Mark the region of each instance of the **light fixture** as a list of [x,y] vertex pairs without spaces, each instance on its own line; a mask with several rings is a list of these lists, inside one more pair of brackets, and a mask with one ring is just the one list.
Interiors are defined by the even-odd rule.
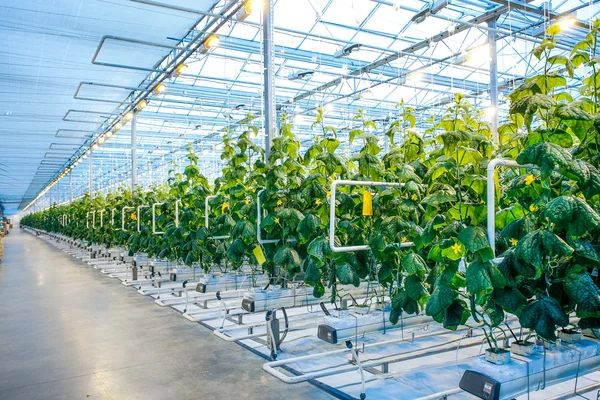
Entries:
[[138,104],[137,106],[137,110],[140,111],[144,109],[147,105],[149,103],[145,100],[141,100]]
[[444,8],[451,3],[451,0],[434,0],[430,5],[426,5],[416,14],[411,18],[411,22],[418,24],[422,23],[428,16],[436,14],[440,12]]
[[325,112],[331,112],[333,109],[333,105],[332,103],[328,103],[324,105],[323,108]]
[[496,108],[492,106],[490,106],[485,110],[485,114],[487,118],[492,119],[496,114]]
[[298,124],[302,122],[303,122],[303,118],[302,115],[297,115],[295,116],[294,116],[293,120],[294,124]]
[[134,112],[132,111],[127,112],[124,116],[124,120],[127,122],[132,120],[134,116]]
[[577,21],[575,17],[569,16],[571,17],[566,17],[558,21],[557,23],[561,31],[567,30],[568,29],[575,25],[576,21]]
[[236,13],[236,18],[239,22],[243,21],[249,16],[253,13],[255,0],[247,0],[245,5]]
[[92,154],[91,153],[91,150],[88,149],[86,153],[88,155]]
[[219,46],[220,42],[220,37],[216,35],[210,35],[205,41],[203,47],[200,51],[200,54],[205,54],[207,53],[216,47]]
[[154,94],[158,95],[159,94],[164,93],[166,89],[166,86],[163,84],[161,83],[157,85],[156,86],[154,89]]
[[113,136],[113,132],[111,131],[107,131],[105,134],[105,135],[107,139]]
[[84,154],[81,156],[81,159],[85,159],[87,156],[88,155]]
[[288,75],[288,79],[291,80],[297,80],[301,79],[308,78],[315,74],[315,70],[305,70],[301,71],[298,71]]
[[123,123],[119,121],[119,122],[116,123],[113,128],[114,130],[114,132],[116,132],[122,128],[123,127]]
[[100,136],[97,140],[97,142],[100,146],[101,145],[105,142],[105,140],[104,136]]
[[359,50],[362,44],[358,43],[353,43],[347,45],[340,50],[336,52],[335,51],[334,57],[337,58],[341,58],[349,56],[352,53]]
[[181,75],[186,72],[189,68],[190,67],[186,64],[181,64],[177,66],[175,70],[175,76],[177,77]]
[[91,148],[93,149],[91,150],[97,150],[98,148],[98,144],[94,143]]
[[416,71],[418,72],[413,72],[408,75],[406,79],[407,82],[416,83],[422,81],[423,77],[424,77],[423,73]]

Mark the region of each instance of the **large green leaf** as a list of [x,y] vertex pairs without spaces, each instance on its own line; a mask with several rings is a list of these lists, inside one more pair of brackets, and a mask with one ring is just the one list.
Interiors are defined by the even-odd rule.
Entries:
[[468,317],[468,313],[464,304],[465,303],[455,299],[447,309],[444,312],[443,324],[444,328],[455,331],[458,327],[458,326],[465,323]]
[[425,261],[420,255],[416,253],[410,252],[403,257],[401,264],[405,272],[409,275],[415,275],[421,278],[424,276],[427,271],[427,266]]
[[510,313],[517,315],[519,315],[521,310],[527,303],[527,299],[521,292],[514,288],[507,287],[503,288],[498,288],[494,290],[493,295],[494,301],[504,309]]
[[404,287],[408,296],[422,305],[424,304],[424,300],[428,300],[428,293],[423,284],[420,280],[416,275],[411,275],[406,278],[404,283]]
[[480,262],[476,261],[471,263],[467,268],[466,273],[466,281],[468,294],[469,293],[476,296],[485,296],[489,294],[493,291],[493,286],[489,271],[490,267],[489,262]]
[[291,247],[286,245],[287,246],[282,246],[278,248],[275,254],[274,259],[275,264],[283,266],[301,266],[301,261],[300,257],[298,253],[295,249]]
[[571,300],[577,304],[578,309],[591,313],[600,312],[600,291],[589,274],[586,272],[581,273],[571,273],[564,279],[563,286],[565,291]]
[[357,287],[360,285],[360,279],[358,274],[355,270],[353,266],[348,263],[343,263],[342,265],[338,265],[336,269],[336,274],[341,284],[351,284]]
[[446,286],[442,284],[436,284],[435,288],[428,301],[426,305],[426,314],[430,316],[438,316],[444,312],[453,302],[456,296],[456,292]]
[[306,214],[302,221],[298,225],[296,231],[299,235],[302,242],[306,242],[315,236],[316,233],[321,221],[319,217],[313,214]]
[[520,153],[516,161],[520,164],[533,164],[541,167],[542,177],[547,178],[556,166],[567,169],[572,166],[573,162],[571,154],[561,146],[554,143],[542,142],[529,147]]
[[528,304],[521,313],[519,320],[523,328],[531,328],[544,339],[552,341],[556,340],[555,331],[557,327],[566,327],[569,323],[569,319],[561,309],[560,304],[556,299],[545,296]]
[[583,200],[574,196],[560,196],[547,203],[542,212],[542,216],[548,219],[559,227],[567,229],[568,233],[574,236],[581,236],[588,232],[597,228],[600,224],[600,216]]
[[573,250],[570,246],[559,237],[552,232],[544,230],[537,230],[527,234],[524,238],[519,241],[516,248],[516,253],[517,257],[533,265],[541,271],[544,260],[546,256],[568,256],[572,254]]
[[480,254],[483,260],[486,261],[493,259],[493,252],[489,244],[485,230],[481,227],[477,226],[471,226],[464,229],[458,234],[458,238],[468,251]]

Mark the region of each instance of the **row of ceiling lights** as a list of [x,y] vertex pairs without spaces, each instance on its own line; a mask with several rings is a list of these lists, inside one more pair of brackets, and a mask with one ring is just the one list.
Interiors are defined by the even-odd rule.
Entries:
[[[102,134],[98,136],[96,140],[74,162],[68,166],[39,193],[24,209],[25,211],[71,171],[90,155],[92,151],[97,149],[134,118],[135,114],[139,113],[148,105],[148,101],[144,98],[138,102],[135,108],[123,114],[112,127]],[[220,41],[220,37],[216,35],[210,35],[205,41],[200,53],[205,54],[211,51],[219,45]],[[176,67],[170,77],[175,78],[185,73],[190,67],[186,64],[182,63]],[[165,83],[159,83],[154,88],[151,93],[155,95],[163,94],[166,90]],[[249,12],[253,10],[247,6],[252,2],[248,2],[246,6],[240,11]]]

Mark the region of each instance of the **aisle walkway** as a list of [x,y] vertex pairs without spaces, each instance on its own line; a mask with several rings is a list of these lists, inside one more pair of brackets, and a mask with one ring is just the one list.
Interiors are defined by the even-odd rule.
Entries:
[[158,307],[149,299],[107,278],[38,238],[16,228],[4,240],[5,250],[4,259],[0,264],[0,400],[39,399],[215,399],[327,399],[332,398],[310,384],[286,385],[261,371],[264,360],[237,345],[225,342],[213,336],[207,329],[186,320],[174,311]]

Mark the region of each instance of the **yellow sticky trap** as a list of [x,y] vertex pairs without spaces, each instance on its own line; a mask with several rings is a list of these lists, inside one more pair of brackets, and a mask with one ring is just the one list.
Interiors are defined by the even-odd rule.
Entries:
[[131,219],[136,220],[137,220],[137,216],[135,212],[134,211],[131,215]]
[[265,264],[266,260],[265,256],[260,245],[258,245],[253,249],[253,253],[259,265]]
[[365,216],[371,216],[373,215],[372,204],[372,193],[367,191],[366,190],[363,194],[363,204],[362,215]]

